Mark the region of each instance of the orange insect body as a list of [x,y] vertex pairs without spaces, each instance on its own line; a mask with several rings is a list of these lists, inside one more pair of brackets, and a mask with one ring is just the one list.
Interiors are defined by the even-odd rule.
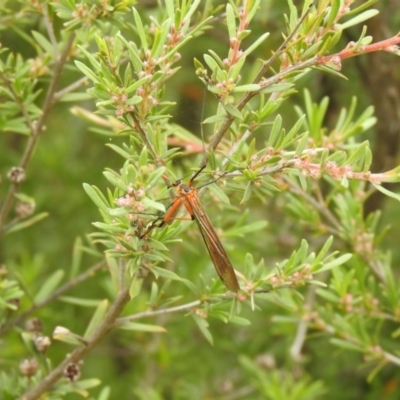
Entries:
[[198,193],[196,188],[191,186],[193,178],[186,184],[177,183],[173,186],[177,186],[177,196],[168,210],[159,226],[169,222],[174,216],[182,204],[183,204],[190,215],[192,219],[196,220],[197,224],[220,279],[229,290],[236,293],[240,288],[238,281],[231,263],[213,227],[211,222],[201,204]]

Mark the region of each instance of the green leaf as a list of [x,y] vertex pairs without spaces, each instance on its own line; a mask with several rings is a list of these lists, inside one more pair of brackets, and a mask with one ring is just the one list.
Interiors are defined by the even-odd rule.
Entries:
[[300,138],[300,140],[296,149],[295,154],[297,156],[301,156],[306,148],[308,143],[309,136],[307,132],[303,134],[302,134]]
[[127,188],[126,185],[120,178],[116,173],[109,171],[103,171],[103,174],[110,183],[117,188],[123,191],[124,192],[126,192]]
[[157,202],[146,197],[141,200],[141,201],[145,206],[147,210],[147,208],[157,210],[163,212],[161,213],[165,213],[166,212],[165,205],[159,202]]
[[367,381],[369,383],[373,382],[372,381],[381,370],[388,364],[388,360],[384,359],[378,363],[378,365],[368,374]]
[[364,348],[362,346],[340,339],[335,338],[331,338],[330,341],[333,344],[346,350],[356,351],[360,352],[364,352]]
[[101,230],[103,230],[106,232],[108,232],[121,233],[126,231],[126,229],[118,225],[114,225],[109,223],[95,222],[93,223],[93,227],[94,226]]
[[240,119],[238,120],[243,120],[243,116],[241,112],[234,106],[230,104],[226,104],[228,105],[224,105],[224,109],[225,109],[227,113],[234,117]]
[[246,61],[246,58],[243,54],[237,61],[234,65],[231,66],[228,72],[229,72],[229,78],[233,80],[234,81],[236,81]]
[[81,237],[77,236],[74,242],[72,255],[72,259],[70,272],[69,274],[70,278],[72,278],[76,276],[79,270],[81,263],[83,250],[82,245],[82,241]]
[[346,22],[342,24],[338,24],[339,28],[343,30],[355,25],[359,24],[364,21],[369,19],[379,14],[379,11],[375,9],[370,9],[360,14]]
[[135,275],[132,280],[129,290],[129,294],[131,299],[137,297],[141,290],[143,283],[143,279],[141,278],[139,278]]
[[108,212],[109,205],[107,203],[104,197],[98,188],[94,186],[92,186],[86,183],[83,183],[83,187],[85,191],[87,194],[96,205],[97,207],[106,213]]
[[156,325],[145,324],[132,322],[128,322],[117,326],[119,329],[128,330],[158,333],[164,333],[168,331],[163,327]]
[[63,302],[83,307],[93,308],[98,306],[100,301],[98,300],[90,300],[85,298],[81,298],[68,296],[61,296],[60,295],[59,300],[63,301]]
[[119,146],[113,144],[107,143],[106,142],[106,146],[110,147],[112,149],[118,154],[122,156],[122,157],[126,159],[130,159],[131,158],[131,154],[126,151]]
[[283,139],[280,145],[280,148],[285,148],[289,146],[298,139],[296,137],[301,135],[296,135],[304,123],[305,118],[305,114],[302,114],[298,120],[292,128],[287,134],[285,134]]
[[247,202],[250,198],[253,190],[253,186],[252,182],[248,182],[247,186],[246,187],[242,198],[240,202],[240,204],[243,204]]
[[151,271],[157,278],[160,276],[167,279],[182,281],[182,280],[183,279],[173,272],[164,268],[156,267],[152,267]]
[[143,69],[142,61],[139,54],[139,50],[134,42],[128,42],[121,34],[117,34],[116,39],[120,40],[126,47],[128,50],[130,56],[130,60],[136,72],[137,73],[141,72]]
[[55,340],[57,340],[77,346],[84,344],[87,344],[87,342],[84,338],[79,335],[75,334],[69,330],[69,329],[62,326],[56,326],[53,333],[52,338]]
[[349,253],[341,256],[332,261],[325,264],[324,264],[322,268],[318,269],[318,272],[326,271],[341,265],[347,262],[353,255]]
[[240,317],[236,316],[232,316],[230,319],[231,322],[242,326],[247,326],[251,325],[251,322],[247,319]]
[[5,234],[6,234],[18,231],[29,227],[46,218],[49,216],[49,212],[42,212],[26,219],[11,226],[10,228],[6,229]]
[[373,185],[376,189],[389,197],[390,197],[398,201],[400,201],[400,195],[395,193],[388,190],[382,186],[377,184],[373,184]]
[[[156,34],[153,43],[151,53],[153,59],[157,59],[161,54],[163,49],[167,42],[167,38],[169,34],[171,27],[171,22],[172,24],[171,18],[167,18],[163,23],[160,29],[156,30]],[[180,13],[177,13],[176,16],[179,20],[180,16]],[[179,22],[178,25],[179,27]]]
[[220,66],[214,59],[214,58],[207,54],[205,54],[204,57],[204,59],[210,69],[213,73],[217,73],[221,71],[221,67]]
[[79,61],[75,61],[75,64],[81,72],[82,72],[90,79],[94,82],[100,84],[101,82],[96,74],[84,64],[83,63]]
[[38,44],[43,48],[43,50],[54,57],[55,55],[55,49],[54,47],[49,40],[40,33],[36,31],[31,31],[31,33],[35,39]]
[[129,94],[132,92],[136,91],[138,88],[151,79],[152,78],[147,76],[145,77],[140,79],[134,82],[129,86],[125,89],[124,88],[124,93]]
[[133,12],[135,21],[135,25],[141,42],[141,46],[144,52],[147,52],[148,50],[148,45],[145,32],[140,16],[138,12],[135,8],[132,8]]
[[[101,70],[101,65],[97,58],[91,53],[83,46],[78,45],[79,50],[85,55],[88,61],[89,61],[96,72]],[[99,39],[96,34],[96,40]]]
[[347,164],[353,165],[357,164],[357,163],[365,160],[367,152],[367,150],[369,147],[369,143],[368,141],[364,141],[364,142],[360,144],[358,148],[354,151],[346,161]]
[[108,215],[110,215],[112,217],[124,216],[130,213],[130,211],[128,208],[122,207],[118,207],[116,208],[109,208],[108,211]]
[[246,85],[236,86],[233,91],[234,92],[250,92],[257,91],[261,89],[261,86],[258,84],[244,84]]
[[316,264],[322,261],[325,256],[330,248],[333,242],[333,236],[330,236],[326,241],[322,248],[319,252],[317,256],[314,261]]
[[177,45],[173,46],[172,50],[171,50],[164,56],[159,59],[159,63],[162,64],[164,61],[169,60],[173,57],[174,54],[178,52],[180,48],[184,46],[186,43],[192,39],[192,35],[188,35],[184,37],[184,39],[179,42],[178,43]]
[[262,0],[251,0],[253,1],[248,1],[245,3],[246,11],[245,11],[247,15],[246,16],[247,21],[250,22],[256,14],[260,9],[260,1]]
[[185,22],[188,21],[195,12],[199,5],[202,0],[193,0],[189,2],[188,1],[188,5],[190,5],[190,8],[186,11],[184,20]]
[[308,284],[316,285],[314,286],[319,286],[325,288],[329,286],[324,282],[314,280],[310,280],[306,282],[308,282]]
[[199,316],[193,313],[191,314],[199,329],[207,341],[212,345],[213,345],[213,338],[208,328],[210,326],[209,325],[206,319],[202,318]]
[[65,273],[64,270],[59,269],[52,274],[41,286],[41,287],[40,291],[36,294],[34,298],[34,302],[37,303],[42,301],[51,295],[58,286],[61,281],[63,278]]
[[104,386],[106,387],[103,387],[97,399],[98,400],[109,400],[110,398],[111,390],[109,386]]
[[100,380],[96,378],[92,378],[90,379],[80,380],[76,382],[75,381],[73,387],[70,383],[57,385],[57,391],[61,392],[67,392],[65,393],[71,392],[71,389],[73,389],[72,391],[79,395],[83,398],[88,398],[89,396],[89,392],[84,389],[89,389],[98,386],[102,384],[101,380]]
[[235,38],[237,37],[237,33],[236,20],[233,8],[232,8],[231,4],[228,3],[226,6],[226,20],[228,31],[229,37],[230,39]]
[[281,132],[282,124],[282,118],[280,114],[278,114],[275,118],[270,134],[268,142],[268,147],[275,147],[277,140],[278,139]]
[[256,40],[244,51],[244,55],[246,56],[253,52],[259,45],[263,43],[270,34],[271,33],[267,32],[262,35]]
[[135,105],[141,103],[143,99],[141,96],[133,96],[129,98],[125,103],[127,105]]
[[69,93],[63,94],[61,98],[58,99],[59,102],[73,102],[75,103],[81,101],[91,100],[93,96],[92,95],[88,93],[79,92],[75,92],[73,93]]
[[93,315],[90,322],[89,323],[84,335],[84,338],[88,338],[94,331],[103,321],[109,306],[109,301],[105,299],[105,300],[101,301],[98,306]]
[[330,9],[329,12],[328,18],[326,24],[327,27],[331,27],[335,20],[337,16],[341,5],[341,1],[339,0],[334,0],[330,3],[332,4]]
[[206,118],[203,122],[203,124],[207,124],[221,122],[223,121],[228,117],[224,114],[219,114]]
[[324,289],[317,289],[316,292],[319,296],[335,304],[338,304],[340,299],[339,298],[337,295],[328,290]]
[[260,90],[260,93],[267,93],[282,92],[287,90],[293,87],[295,85],[292,83],[280,83],[278,84],[273,84],[265,87]]
[[208,188],[213,194],[217,199],[226,204],[230,204],[230,202],[229,198],[225,193],[220,186],[212,184],[208,186]]

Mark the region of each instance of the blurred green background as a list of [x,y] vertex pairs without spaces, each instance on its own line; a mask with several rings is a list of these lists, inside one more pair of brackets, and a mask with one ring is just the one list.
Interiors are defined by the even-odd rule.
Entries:
[[[286,382],[284,370],[297,370],[288,352],[293,340],[293,326],[273,323],[272,316],[286,313],[272,301],[263,303],[261,310],[252,311],[244,306],[243,315],[253,323],[245,328],[210,319],[210,328],[216,342],[213,347],[206,342],[191,319],[178,314],[144,322],[165,325],[169,331],[165,334],[115,331],[86,359],[83,369],[85,377],[99,377],[103,383],[112,387],[111,398],[170,399],[225,399],[224,395],[233,385],[244,389],[243,399],[264,398],[251,390],[250,384],[255,376],[239,361],[240,356],[255,359],[265,372],[272,368],[278,371],[281,382]],[[86,122],[70,113],[71,103],[60,103],[55,106],[46,124],[47,128],[38,144],[21,191],[35,198],[37,212],[48,211],[50,216],[31,228],[5,236],[0,243],[0,262],[24,277],[29,286],[38,290],[50,272],[60,268],[67,272],[71,265],[72,249],[75,238],[94,231],[91,223],[100,219],[98,212],[82,188],[84,182],[98,186],[104,193],[108,185],[101,173],[106,167],[119,170],[123,160],[105,145],[111,142],[123,142],[123,138],[111,138],[93,133]],[[315,102],[328,95],[331,101],[325,126],[333,126],[341,108],[349,105],[351,96],[357,95],[359,114],[370,104],[375,106],[380,122],[365,138],[373,143],[376,156],[373,172],[386,170],[399,163],[398,143],[400,115],[397,107],[400,96],[399,59],[389,54],[377,53],[344,61],[342,73],[348,77],[347,81],[314,70],[301,81],[298,94],[285,103],[280,110],[286,127],[290,127],[295,119],[294,105],[303,105],[302,87],[310,90]],[[369,368],[359,368],[361,355],[342,351],[329,344],[325,338],[316,336],[306,342],[302,366],[314,381],[324,380],[327,393],[320,397],[329,400],[376,399],[380,397],[396,400],[400,397],[399,370],[392,366],[386,367],[370,385],[365,380]],[[205,88],[194,74],[193,57],[200,59],[211,48],[218,53],[225,51],[227,38],[222,25],[217,23],[204,36],[182,49],[181,71],[167,84],[166,99],[177,102],[173,112],[173,120],[199,136]],[[278,259],[290,255],[293,243],[298,244],[304,232],[286,212],[278,196],[267,200],[267,205],[254,200],[249,220],[256,220],[259,213],[270,215],[270,224],[264,237],[254,233],[254,249],[240,249],[240,240],[230,240],[226,247],[234,265],[243,262],[244,252],[251,251],[271,265]],[[34,314],[44,322],[44,332],[50,336],[56,325],[68,326],[75,332],[82,332],[93,312],[91,308],[83,309],[58,301]],[[267,57],[281,42],[281,32],[285,30],[283,15],[287,10],[286,2],[270,0],[253,22],[254,36],[270,30],[269,48],[262,48],[258,57]],[[384,246],[392,251],[394,267],[399,263],[400,212],[397,202],[378,196],[368,203],[366,212],[381,207],[384,211],[382,225],[389,223],[392,231],[384,239]],[[400,10],[398,1],[387,0],[376,3],[382,14],[367,23],[369,31],[377,41],[395,34],[399,28]],[[7,171],[18,163],[27,138],[3,131],[0,137],[0,167],[2,195],[7,191]],[[96,299],[104,299],[109,284],[107,271],[103,271],[94,279],[73,289],[66,295]],[[188,252],[182,254],[182,247],[193,247],[183,234],[183,243],[172,247],[170,257],[178,262],[176,268],[188,268],[188,277],[198,275],[196,248],[189,259]],[[1,44],[27,58],[36,55],[13,29],[2,29]],[[9,333],[8,348],[2,347],[2,360],[13,358],[16,365],[26,356],[16,333]],[[54,364],[60,361],[69,350],[66,344],[54,343],[48,354]],[[61,87],[81,77],[77,72],[65,70]],[[26,32],[42,29],[38,19],[33,19],[21,27]],[[231,221],[220,221],[219,210],[208,210],[217,227],[229,225]],[[143,14],[154,12],[152,2],[138,2],[137,8]],[[193,155],[182,159],[182,170],[197,164]],[[163,394],[161,398],[146,392],[141,394],[141,388],[153,388]],[[93,264],[97,259],[85,255],[83,266]],[[203,114],[215,100],[207,96]],[[93,110],[94,104],[88,101],[78,105]],[[210,260],[208,271],[211,277],[214,273]],[[9,361],[0,368],[8,369],[13,361]],[[354,34],[355,39],[361,27],[356,26]],[[29,305],[29,299],[24,299],[22,307]],[[250,64],[248,74],[254,73]],[[350,31],[346,40],[352,40]]]

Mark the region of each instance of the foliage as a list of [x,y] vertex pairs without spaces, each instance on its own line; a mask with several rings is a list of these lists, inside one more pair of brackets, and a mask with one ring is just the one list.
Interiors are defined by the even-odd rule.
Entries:
[[[123,394],[136,399],[187,398],[317,399],[322,398],[354,398],[339,377],[344,364],[347,371],[365,367],[359,379],[377,385],[372,393],[381,393],[397,374],[400,359],[393,340],[399,335],[400,295],[390,253],[385,248],[379,210],[365,216],[364,203],[377,190],[398,201],[400,197],[386,184],[400,181],[400,167],[376,173],[371,171],[373,152],[367,136],[377,121],[372,107],[348,92],[334,121],[329,117],[330,99],[325,96],[317,103],[313,78],[321,71],[336,82],[347,78],[340,71],[346,59],[382,50],[398,56],[399,35],[375,42],[362,24],[378,14],[371,1],[335,0],[271,2],[266,0],[229,1],[167,0],[159,5],[130,1],[34,1],[3,2],[0,24],[6,44],[0,51],[1,107],[3,189],[0,216],[3,266],[0,271],[0,326],[3,360],[9,364],[0,376],[1,398],[56,399],[78,395],[106,400]],[[177,193],[182,175],[197,191],[233,263],[241,290],[232,294],[218,278],[195,223],[165,218],[170,202],[181,202],[190,211],[185,195]],[[191,126],[177,92],[185,92],[199,103],[195,126]],[[72,119],[54,106],[72,102]],[[278,34],[265,32],[275,13]],[[59,140],[62,157],[45,145]],[[83,121],[98,135],[84,137]],[[358,32],[358,39],[346,43],[348,31]],[[57,241],[73,250],[68,258]],[[94,231],[82,238],[90,220]],[[71,235],[69,224],[83,224]],[[29,47],[18,54],[18,41]],[[15,331],[22,339],[23,346],[11,335]],[[40,186],[30,176],[36,170]],[[85,193],[93,203],[81,203]],[[114,379],[124,372],[129,379]],[[32,236],[40,247],[32,248]],[[6,37],[11,26],[13,38]],[[78,181],[84,190],[77,193]]]

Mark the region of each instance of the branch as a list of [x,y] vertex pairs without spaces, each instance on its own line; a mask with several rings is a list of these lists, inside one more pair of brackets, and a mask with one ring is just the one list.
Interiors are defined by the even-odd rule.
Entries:
[[202,304],[202,301],[198,300],[190,303],[170,308],[151,311],[147,311],[139,313],[129,316],[117,319],[115,322],[115,326],[119,326],[132,321],[144,318],[153,317],[158,315],[162,315],[167,314],[189,310]]
[[76,349],[69,355],[36,386],[27,391],[19,400],[37,400],[64,376],[64,371],[67,366],[72,363],[75,364],[81,360],[104,338],[114,325],[117,318],[120,314],[125,306],[130,301],[129,290],[127,287],[121,291],[117,296],[115,300],[109,309],[102,323],[87,339],[86,345],[81,346]]
[[[395,37],[366,46],[359,46],[357,49],[350,46],[340,52],[330,56],[322,57],[316,56],[307,60],[291,65],[277,73],[273,76],[267,79],[262,80],[263,75],[266,73],[271,64],[271,60],[275,62],[275,55],[269,60],[264,63],[253,83],[259,83],[262,90],[271,85],[282,82],[291,74],[311,67],[335,63],[340,70],[341,65],[341,60],[344,59],[372,52],[383,51],[395,52],[399,49],[395,45],[400,43],[400,33]],[[228,114],[217,131],[212,137],[209,145],[207,149],[214,151],[232,124],[235,118],[232,114]],[[261,92],[259,91],[246,92],[241,99],[237,103],[236,107],[240,112],[250,100],[255,96]],[[283,51],[295,32],[303,21],[304,15],[299,21],[292,33],[288,37],[277,51],[280,56]]]
[[54,94],[54,98],[56,102],[57,101],[60,100],[63,96],[79,88],[88,82],[88,78],[86,77],[82,77],[84,78],[81,78],[75,82],[62,89]]
[[[313,4],[313,1],[306,11],[296,24],[292,31],[280,46],[270,59],[264,62],[256,77],[253,81],[255,84],[260,82],[273,63],[280,57],[285,50],[290,41],[294,36],[300,27],[304,20],[308,14]],[[224,135],[229,128],[235,118],[231,115],[228,115],[223,123],[216,133],[212,137],[208,146],[208,150],[215,150]],[[237,107],[239,111],[243,109],[250,99],[254,97],[258,92],[247,92],[239,101]]]
[[341,225],[340,223],[330,211],[327,207],[325,203],[318,202],[311,196],[307,193],[302,190],[298,187],[294,185],[292,181],[286,176],[282,176],[282,179],[290,185],[290,191],[301,197],[321,214],[331,223],[331,227],[327,226],[327,229],[332,233],[339,237],[340,237],[340,233]]
[[341,52],[328,56],[324,57],[320,57],[315,65],[324,65],[329,63],[339,58],[341,60],[373,52],[382,51],[394,52],[398,51],[398,47],[394,46],[400,43],[400,32],[397,35],[391,38],[371,44],[366,46],[362,45],[356,48],[354,43],[352,42],[343,50]]
[[[45,122],[52,107],[55,101],[54,96],[64,65],[68,57],[75,38],[75,33],[71,33],[66,43],[64,50],[59,59],[55,64],[54,69],[54,73],[48,89],[46,95],[44,103],[42,107],[42,114],[36,122],[30,122],[30,119],[24,114],[30,129],[31,130],[29,139],[26,145],[24,153],[19,163],[19,168],[25,171],[31,158],[40,135],[44,131]],[[11,208],[15,198],[15,195],[21,183],[20,181],[12,181],[7,194],[0,210],[0,236],[5,232],[2,228]]]
[[44,16],[43,20],[49,37],[54,49],[54,53],[56,58],[60,57],[59,56],[59,51],[58,42],[55,35],[54,30],[53,23],[50,19],[48,13],[47,5],[45,3],[42,8],[42,11]]
[[[302,319],[298,325],[295,338],[290,349],[290,353],[294,361],[299,362],[301,361],[301,351],[305,341],[308,329],[309,323],[309,319],[307,320]],[[308,289],[305,301],[304,307],[309,309],[311,311],[315,302],[317,286],[312,285]],[[325,278],[330,274],[326,271],[320,279],[320,281],[325,281]]]

